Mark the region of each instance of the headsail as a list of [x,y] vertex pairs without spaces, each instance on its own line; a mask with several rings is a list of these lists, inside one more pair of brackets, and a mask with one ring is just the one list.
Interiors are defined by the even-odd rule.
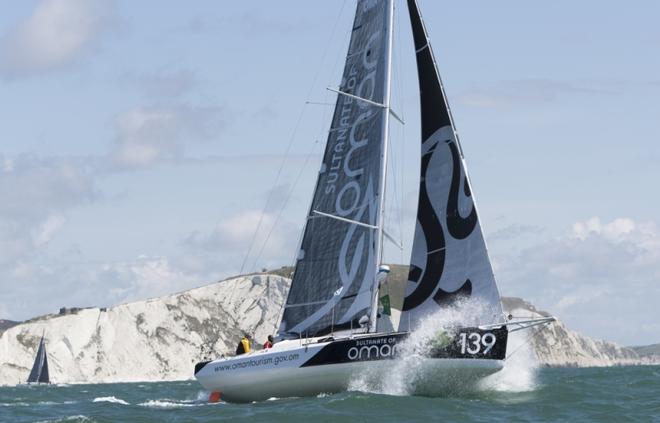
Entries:
[[29,383],[50,383],[49,378],[48,362],[45,344],[45,340],[42,335],[39,345],[33,366],[27,381]]
[[500,321],[502,312],[500,299],[475,206],[462,152],[425,28],[415,0],[408,0],[408,5],[415,47],[420,88],[422,137],[420,189],[416,224],[407,289],[402,309],[400,327],[414,326],[419,319],[453,303],[460,298],[470,298],[479,302],[481,314],[473,317],[479,325]]
[[324,155],[296,264],[295,271],[279,329],[280,334],[315,336],[344,328],[358,328],[359,319],[370,314],[375,293],[375,274],[378,263],[378,233],[381,184],[383,168],[380,160],[383,148],[385,114],[387,110],[382,104],[386,102],[389,52],[388,45],[391,15],[391,0],[358,0],[346,62]]

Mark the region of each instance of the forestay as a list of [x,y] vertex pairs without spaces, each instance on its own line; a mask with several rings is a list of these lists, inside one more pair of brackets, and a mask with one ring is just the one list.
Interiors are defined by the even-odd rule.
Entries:
[[417,218],[413,244],[410,269],[400,324],[401,329],[414,328],[420,319],[445,307],[458,304],[461,299],[470,299],[470,312],[462,314],[471,319],[470,324],[486,324],[501,321],[502,310],[499,295],[485,244],[461,150],[434,58],[425,28],[415,0],[408,0],[416,54],[420,89],[422,137],[420,185]]
[[382,165],[380,160],[384,141],[384,120],[387,109],[383,106],[388,76],[388,50],[387,46],[390,17],[390,0],[359,0],[345,65],[323,159],[304,232],[292,282],[279,329],[281,335],[312,336],[352,327],[357,329],[359,318],[369,314],[374,297],[377,248]]

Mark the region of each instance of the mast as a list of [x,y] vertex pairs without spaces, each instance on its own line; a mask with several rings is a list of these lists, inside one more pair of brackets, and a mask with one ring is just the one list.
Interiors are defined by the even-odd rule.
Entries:
[[389,123],[391,92],[392,58],[393,36],[394,0],[387,0],[387,41],[386,58],[385,87],[383,103],[383,135],[380,158],[381,162],[380,170],[381,174],[380,183],[378,192],[379,200],[379,212],[377,229],[374,279],[372,289],[372,302],[369,327],[370,332],[375,332],[377,327],[379,292],[379,269],[383,259],[384,223],[385,196],[386,186],[387,164],[387,155],[389,148]]

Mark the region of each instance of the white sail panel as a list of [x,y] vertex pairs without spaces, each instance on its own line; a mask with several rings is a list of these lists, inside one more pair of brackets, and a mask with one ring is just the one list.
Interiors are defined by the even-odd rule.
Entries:
[[[420,187],[417,218],[408,283],[404,300],[400,325],[404,328],[409,325],[413,327],[422,318],[444,307],[460,306],[462,300],[470,300],[472,324],[493,323],[500,320],[502,312],[499,294],[486,248],[462,154],[428,38],[420,15],[415,0],[409,0],[408,4],[417,56],[418,75],[420,87],[422,138]],[[475,303],[480,310],[475,310]]]

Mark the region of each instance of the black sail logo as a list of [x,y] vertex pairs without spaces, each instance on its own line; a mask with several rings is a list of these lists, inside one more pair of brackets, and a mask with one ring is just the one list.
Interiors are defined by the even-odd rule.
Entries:
[[432,295],[440,280],[443,271],[445,259],[445,246],[444,231],[431,203],[426,183],[426,176],[431,159],[438,144],[437,141],[426,153],[422,158],[418,211],[417,219],[425,238],[427,251],[426,260],[423,273],[417,266],[411,266],[409,280],[419,283],[413,292],[404,298],[403,311],[413,309],[421,304]]
[[[438,288],[445,266],[447,243],[441,221],[438,217],[431,201],[434,192],[430,192],[426,182],[430,164],[438,146],[443,144],[436,141],[422,156],[421,168],[420,191],[417,220],[423,234],[426,246],[426,258],[423,268],[411,264],[408,278],[410,282],[416,283],[416,287],[404,300],[402,311],[410,310],[419,306],[431,297],[441,307],[449,306],[462,297],[471,297],[473,286],[469,278],[460,287],[453,291],[448,291]],[[464,219],[460,214],[458,208],[461,182],[463,171],[457,146],[450,138],[446,143],[452,159],[452,173],[448,199],[446,219],[448,232],[454,239],[459,240],[467,238],[473,231],[476,226],[477,220],[476,212],[473,203],[471,213]],[[464,196],[471,197],[467,181],[464,180]],[[448,151],[444,150],[441,154]]]
[[[465,239],[471,234],[475,227],[477,222],[477,216],[473,202],[470,214],[465,219],[460,215],[459,208],[459,201],[461,177],[464,172],[462,167],[458,149],[455,142],[448,140],[447,143],[450,149],[453,163],[452,178],[447,206],[447,228],[452,237],[456,239]],[[471,194],[467,179],[464,175],[464,195],[471,198]]]

